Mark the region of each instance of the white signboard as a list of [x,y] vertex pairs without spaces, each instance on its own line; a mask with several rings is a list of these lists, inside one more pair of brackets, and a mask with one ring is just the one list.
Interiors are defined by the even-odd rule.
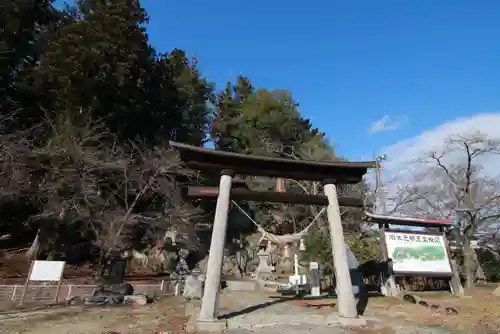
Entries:
[[29,281],[59,281],[61,280],[65,264],[65,261],[44,261],[38,260],[33,263],[31,270],[31,273],[29,277]]
[[302,285],[307,283],[307,279],[305,275],[291,275],[293,276],[289,276],[289,283],[292,285]]
[[394,232],[385,232],[385,239],[388,257],[392,260],[394,273],[425,273],[452,274],[452,270],[450,265],[450,261],[446,247],[445,241],[443,235],[431,235],[414,233]]

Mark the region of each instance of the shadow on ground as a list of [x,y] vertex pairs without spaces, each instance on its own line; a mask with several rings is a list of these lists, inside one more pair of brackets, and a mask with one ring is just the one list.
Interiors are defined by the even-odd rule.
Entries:
[[259,304],[250,306],[238,311],[233,312],[220,316],[219,315],[219,319],[228,319],[253,312],[270,306],[282,303],[293,300],[299,300],[299,298],[291,297],[269,297],[272,298],[277,298],[274,300]]
[[[246,314],[275,305],[292,301],[303,301],[304,303],[303,307],[308,307],[320,309],[320,308],[325,307],[335,308],[337,304],[336,302],[327,302],[324,300],[337,298],[337,295],[324,295],[319,297],[305,296],[292,296],[288,297],[278,296],[270,296],[269,299],[275,299],[264,303],[261,303],[244,308],[244,309],[232,312],[219,316],[219,319],[229,319]],[[370,297],[378,297],[382,294],[374,292],[371,292],[358,297],[357,309],[359,314],[362,315],[366,308]],[[319,302],[321,301],[325,301],[324,303]],[[308,303],[309,300],[312,303]]]

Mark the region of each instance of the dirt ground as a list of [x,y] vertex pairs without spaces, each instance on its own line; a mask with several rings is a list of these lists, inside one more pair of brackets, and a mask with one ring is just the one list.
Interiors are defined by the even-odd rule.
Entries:
[[[166,333],[181,334],[186,333],[186,325],[187,319],[185,311],[186,302],[180,297],[166,297],[150,305],[144,306],[133,306],[56,308],[36,311],[32,316],[17,317],[12,313],[0,313],[1,332],[10,333],[62,334],[67,333],[97,334],[106,333],[128,333],[132,334],[149,333]],[[431,305],[440,305],[439,310],[405,302],[395,298],[381,297],[371,297],[364,315],[379,319],[384,328],[350,328],[349,333],[367,334],[384,333],[390,334],[398,332],[393,329],[401,325],[414,328],[424,328],[431,332],[472,333],[482,334],[493,333],[500,333],[500,298],[495,298],[492,294],[493,288],[477,288],[469,293],[470,297],[456,298],[444,293],[420,293],[419,295]],[[323,299],[321,300],[291,300],[280,304],[280,312],[287,312],[287,306],[298,306],[307,308],[307,312],[327,313],[334,312],[335,299]],[[448,314],[443,310],[447,307],[453,307],[459,314]],[[237,292],[231,292],[233,298],[237,298]]]
[[128,333],[133,334],[150,333],[164,333],[181,334],[186,333],[185,328],[187,320],[184,310],[185,301],[178,297],[166,297],[150,305],[144,306],[138,306],[128,305],[108,307],[70,307],[40,311],[28,317],[14,319],[14,313],[11,317],[0,314],[0,320],[2,327],[0,333],[16,333],[51,334],[55,333],[64,334],[77,334]]

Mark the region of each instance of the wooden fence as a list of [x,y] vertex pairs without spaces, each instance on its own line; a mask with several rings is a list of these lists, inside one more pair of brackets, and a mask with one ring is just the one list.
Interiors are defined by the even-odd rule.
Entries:
[[[152,296],[171,295],[176,295],[180,294],[180,285],[179,281],[171,280],[162,280],[161,282],[150,284],[135,283],[131,282],[134,288],[134,294],[147,294]],[[27,288],[24,301],[28,303],[33,302],[41,303],[55,302],[57,293],[57,285],[30,285]],[[60,288],[58,301],[68,300],[74,297],[79,296],[83,297],[92,295],[97,287],[97,285],[83,285],[63,284]],[[20,300],[24,289],[24,285],[0,285],[0,302],[14,302]]]

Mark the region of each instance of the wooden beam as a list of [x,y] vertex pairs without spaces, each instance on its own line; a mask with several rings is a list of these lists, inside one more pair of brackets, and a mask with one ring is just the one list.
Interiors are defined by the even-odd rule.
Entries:
[[326,180],[334,181],[337,184],[354,184],[360,182],[366,173],[368,168],[374,168],[376,164],[374,161],[362,162],[347,162],[343,161],[335,162],[323,162],[269,157],[249,155],[204,148],[189,145],[170,141],[170,145],[179,152],[181,160],[190,168],[207,172],[213,172],[218,173],[224,170],[230,170],[236,174],[273,177],[278,177],[289,179],[317,181],[322,182]]
[[281,167],[278,163],[265,167],[260,167],[251,162],[243,163],[237,165],[229,161],[222,161],[218,163],[201,162],[193,160],[189,160],[184,163],[190,168],[212,173],[217,176],[223,170],[231,170],[240,175],[248,175],[268,177],[280,177],[288,179],[301,180],[318,181],[322,182],[327,179],[334,180],[336,184],[355,184],[361,182],[363,176],[366,172],[366,169],[360,171],[360,169],[341,169],[331,173],[328,168],[318,168],[314,170],[300,169],[295,169],[287,167]]
[[364,220],[367,222],[377,224],[387,224],[403,226],[431,227],[450,227],[453,223],[453,219],[429,219],[409,217],[395,216],[389,216],[377,214],[365,211],[365,215]]
[[[306,195],[276,192],[258,192],[252,191],[242,188],[233,188],[231,191],[231,198],[235,200],[242,200],[264,202],[269,202],[293,204],[314,205],[324,206],[328,205],[328,201],[325,195]],[[186,197],[197,198],[216,198],[218,195],[218,187],[213,187],[188,186],[184,188],[184,194]],[[353,197],[339,197],[339,205],[347,207],[363,207],[363,202],[361,199]]]

